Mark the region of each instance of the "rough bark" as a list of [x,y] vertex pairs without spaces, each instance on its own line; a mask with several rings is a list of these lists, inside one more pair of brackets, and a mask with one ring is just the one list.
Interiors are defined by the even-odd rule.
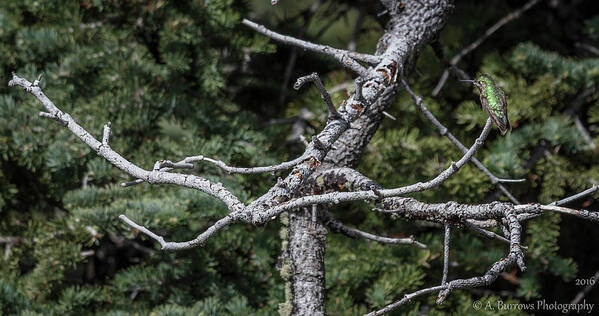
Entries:
[[293,294],[292,303],[292,315],[325,315],[326,290],[325,283],[325,271],[324,262],[327,231],[322,220],[318,219],[314,222],[310,211],[304,210],[292,213],[289,215],[289,257],[291,264],[291,289]]
[[[320,216],[315,223],[310,213],[298,212],[290,218],[289,232],[291,273],[292,315],[323,315],[325,311],[325,272],[324,259],[327,231]],[[445,24],[452,7],[452,0],[405,1],[401,7],[398,1],[384,1],[391,18],[386,26],[386,31],[379,41],[376,54],[381,56],[389,48],[396,49],[400,75],[409,69],[423,47],[436,36]],[[349,129],[342,134],[324,160],[320,171],[336,167],[354,167],[358,164],[366,146],[376,131],[383,117],[382,113],[398,90],[398,84],[394,84],[385,89],[377,101],[352,123]]]

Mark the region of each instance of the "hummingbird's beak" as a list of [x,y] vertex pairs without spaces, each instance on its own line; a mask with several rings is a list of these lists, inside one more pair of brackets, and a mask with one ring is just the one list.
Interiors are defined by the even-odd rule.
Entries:
[[473,80],[458,80],[462,82],[467,82],[472,83],[475,81]]

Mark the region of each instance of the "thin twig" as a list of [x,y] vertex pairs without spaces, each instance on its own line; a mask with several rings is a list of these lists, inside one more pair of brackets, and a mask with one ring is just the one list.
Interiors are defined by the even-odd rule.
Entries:
[[396,309],[401,306],[409,302],[413,299],[419,296],[435,292],[440,291],[447,288],[447,285],[439,285],[441,286],[436,286],[419,290],[406,295],[401,299],[395,302],[390,304],[379,310],[369,313],[364,316],[374,316],[381,315]]
[[427,248],[426,245],[415,240],[413,236],[406,238],[392,238],[379,236],[365,232],[359,230],[351,227],[347,226],[334,218],[331,213],[327,211],[323,213],[325,217],[325,222],[333,231],[341,233],[353,238],[363,238],[375,241],[380,243],[391,244],[401,244],[414,245],[420,248]]
[[[422,97],[414,93],[403,77],[401,81],[405,87],[407,92],[410,94],[414,102],[422,111],[425,115],[437,128],[442,136],[446,137],[464,153],[467,153],[467,148],[442,124],[435,117],[422,102]],[[479,160],[472,156],[472,162],[490,178],[492,183],[496,185],[514,204],[521,204],[501,183],[504,182],[522,182],[526,179],[502,179],[497,177],[488,170]]]
[[232,214],[230,214],[219,220],[195,238],[195,239],[183,242],[166,242],[163,237],[154,233],[145,227],[137,224],[124,215],[122,213],[119,217],[122,221],[160,243],[163,250],[183,250],[203,245],[208,238],[218,231],[232,224],[234,220]]
[[584,197],[593,193],[599,190],[599,185],[595,185],[590,188],[577,194],[571,196],[552,203],[550,205],[560,206],[566,204]]
[[347,46],[347,50],[350,51],[355,51],[357,47],[357,43],[361,28],[362,24],[364,20],[365,14],[366,9],[365,6],[360,6],[360,7],[358,11],[358,16],[356,19],[352,33],[351,38]]
[[588,131],[586,129],[582,123],[579,116],[574,114],[573,119],[576,127],[579,131],[582,137],[587,144],[588,148],[592,149],[590,150],[595,150],[596,146]]
[[575,46],[578,47],[582,48],[590,52],[595,55],[599,55],[599,48],[596,47],[585,43],[575,43]]
[[382,114],[391,119],[394,121],[398,120],[392,115],[385,111],[382,111]]
[[451,236],[450,232],[451,230],[450,225],[446,222],[444,229],[444,252],[443,269],[443,273],[442,280],[441,284],[443,285],[447,283],[448,272],[449,268],[449,258],[450,240]]
[[[533,6],[537,4],[540,0],[530,0],[520,8],[510,13],[498,21],[488,29],[487,29],[483,35],[462,50],[450,60],[449,67],[455,66],[461,59],[479,46],[489,37],[503,26],[509,22],[521,16],[521,14],[529,9]],[[438,94],[445,84],[448,77],[448,71],[449,70],[445,69],[438,83],[434,89],[432,93],[433,96],[439,95]]]
[[368,70],[355,61],[358,60],[372,64],[377,64],[382,60],[381,57],[371,55],[352,52],[347,51],[330,47],[330,46],[316,44],[277,33],[268,29],[263,26],[246,19],[243,19],[242,23],[256,31],[283,43],[300,47],[301,48],[315,52],[325,54],[331,56],[340,62],[344,66],[350,69],[356,73],[362,76],[368,77]]
[[332,102],[331,98],[329,94],[325,88],[320,78],[316,72],[299,78],[294,85],[294,90],[298,90],[307,82],[313,82],[319,91],[323,100],[324,100],[327,106],[329,111],[329,115],[332,119],[336,119],[340,118],[340,115],[335,107]]
[[[467,227],[490,239],[496,239],[505,243],[510,243],[510,241],[504,237],[495,233],[494,232],[483,229],[474,224],[469,221],[465,221],[464,223],[466,227]],[[528,247],[526,246],[521,246],[523,245],[519,246],[524,249],[528,249]]]
[[[187,163],[183,160],[178,162],[173,162],[169,160],[158,160],[154,165],[153,171],[162,172],[167,172],[171,171],[175,169],[193,169],[193,164]],[[143,183],[146,181],[140,178],[132,181],[121,183],[121,187],[127,187]]]
[[564,214],[566,214],[582,218],[588,220],[595,221],[599,222],[599,212],[590,212],[586,210],[577,210],[558,206],[550,205],[541,205],[540,208],[541,210],[552,211]]
[[594,276],[589,279],[589,284],[579,292],[571,302],[570,305],[578,304],[585,296],[595,285],[599,280],[599,269],[594,275]]
[[[299,47],[293,47],[286,66],[283,78],[283,82],[281,83],[279,99],[279,104],[282,105],[285,100],[285,97],[287,93],[289,81],[292,75],[297,59],[299,52]],[[299,32],[298,36],[303,37],[310,23],[316,12],[320,7],[322,3],[320,0],[313,2],[301,15],[304,17],[304,22]]]
[[103,134],[102,143],[104,146],[109,146],[109,140],[111,132],[111,122],[107,122],[104,126]]
[[452,162],[449,167],[434,178],[424,183],[420,182],[414,184],[392,189],[378,190],[368,190],[349,192],[336,192],[302,197],[291,200],[282,205],[277,206],[265,211],[264,216],[272,217],[276,216],[282,212],[294,208],[315,204],[336,203],[360,200],[377,200],[383,198],[394,197],[416,192],[420,192],[431,189],[439,185],[445,181],[471,159],[476,151],[480,148],[490,131],[492,124],[490,117],[486,123],[480,135],[475,141],[471,148],[465,153],[461,159],[456,162]]
[[243,174],[256,174],[260,173],[273,172],[290,169],[305,160],[305,158],[303,155],[290,161],[279,163],[281,164],[267,166],[255,167],[233,167],[229,166],[222,161],[213,159],[200,155],[198,156],[191,156],[184,159],[185,163],[191,163],[201,161],[206,161],[211,163],[217,166],[225,171],[230,174],[234,173]]

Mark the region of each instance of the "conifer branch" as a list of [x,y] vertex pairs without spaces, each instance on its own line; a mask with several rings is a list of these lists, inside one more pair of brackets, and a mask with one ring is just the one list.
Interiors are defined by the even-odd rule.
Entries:
[[[515,19],[519,18],[522,14],[533,6],[540,2],[540,0],[530,0],[517,10],[511,12],[497,22],[488,29],[487,29],[483,35],[462,50],[449,61],[449,67],[450,69],[456,66],[462,58],[471,52],[483,43],[488,38],[507,23]],[[439,81],[433,90],[432,95],[437,96],[445,84],[448,78],[448,69],[445,69]],[[457,71],[460,71],[456,68],[453,68]]]
[[372,64],[377,64],[383,59],[379,56],[376,56],[347,51],[345,50],[333,48],[329,46],[316,44],[277,33],[268,29],[263,26],[246,19],[243,19],[242,23],[256,31],[285,44],[291,45],[315,52],[331,56],[341,63],[345,67],[350,69],[360,76],[368,77],[369,71],[357,62],[356,60],[358,60]]
[[350,237],[355,238],[363,238],[375,241],[380,243],[391,244],[403,244],[414,245],[420,248],[427,248],[426,245],[415,240],[413,236],[406,238],[394,238],[384,237],[368,233],[348,226],[335,219],[330,212],[326,211],[324,213],[325,218],[325,222],[333,231],[344,234]]

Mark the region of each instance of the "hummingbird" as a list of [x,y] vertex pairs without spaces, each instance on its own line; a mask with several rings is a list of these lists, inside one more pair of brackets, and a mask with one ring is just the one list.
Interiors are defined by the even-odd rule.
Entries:
[[493,79],[490,75],[483,73],[478,76],[475,80],[460,80],[460,81],[472,83],[478,90],[480,95],[481,106],[489,115],[492,120],[499,129],[502,135],[505,135],[507,131],[512,129],[508,119],[507,102],[503,90],[496,85]]

